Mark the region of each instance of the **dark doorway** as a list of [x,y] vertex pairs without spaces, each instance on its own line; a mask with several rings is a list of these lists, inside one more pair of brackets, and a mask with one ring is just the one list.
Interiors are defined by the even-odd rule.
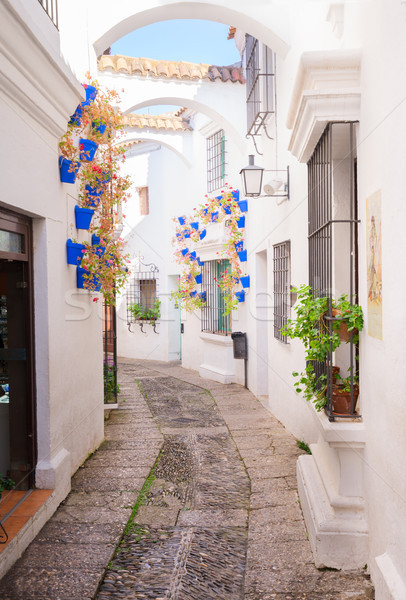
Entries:
[[9,475],[16,483],[19,489],[28,489],[34,485],[32,472],[35,459],[34,410],[32,342],[32,316],[30,254],[30,226],[23,218],[0,214],[0,473]]

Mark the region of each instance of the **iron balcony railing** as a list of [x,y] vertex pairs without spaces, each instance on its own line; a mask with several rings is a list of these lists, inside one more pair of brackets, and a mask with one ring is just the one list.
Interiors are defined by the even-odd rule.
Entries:
[[57,29],[58,27],[58,0],[38,0],[41,5],[52,21],[56,27]]

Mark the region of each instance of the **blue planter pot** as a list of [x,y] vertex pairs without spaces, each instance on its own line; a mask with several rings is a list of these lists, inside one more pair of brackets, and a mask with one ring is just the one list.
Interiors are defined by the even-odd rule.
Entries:
[[178,222],[179,220],[180,225],[184,225],[185,223],[185,218],[183,217],[178,217]]
[[190,238],[190,233],[189,231],[185,231],[184,234],[184,238],[187,239],[185,238]]
[[240,303],[245,301],[245,291],[243,290],[235,293],[235,295]]
[[193,297],[197,295],[197,292],[196,291],[192,291],[191,293],[190,291],[190,296]]
[[247,250],[245,250],[237,252],[239,259],[242,262],[246,262],[247,260]]
[[204,291],[198,294],[200,299],[204,302],[208,301],[207,300],[207,293],[208,292]]
[[238,228],[244,228],[245,226],[245,216],[241,216],[237,221],[237,224]]
[[239,277],[235,277],[233,278],[234,280],[235,285],[236,285],[238,284],[240,280]]
[[202,282],[202,276],[201,274],[197,274],[199,275],[195,276],[195,280],[197,284],[201,284]]
[[218,219],[219,214],[218,211],[211,213],[211,218],[212,222],[216,222]]
[[240,193],[240,191],[238,190],[236,190],[232,192],[232,196],[234,200],[239,201]]
[[106,129],[106,124],[101,122],[100,123],[92,122],[92,129],[101,135],[103,135]]
[[181,252],[183,256],[185,256],[189,253],[189,249],[187,248],[183,249],[182,248]]
[[72,124],[76,126],[80,126],[82,122],[82,108],[80,103],[71,117],[69,123],[70,124]]
[[237,242],[239,243],[235,243],[235,248],[237,252],[239,252],[243,250],[243,246],[244,242],[242,241]]
[[204,264],[200,259],[199,257],[196,257],[197,262],[199,266],[202,266]]
[[98,188],[94,188],[89,185],[85,185],[85,190],[87,195],[89,208],[90,207],[95,208],[99,205],[100,201],[100,197],[102,192],[102,190]]
[[204,239],[204,238],[206,235],[207,234],[206,229],[205,230],[204,228],[200,234],[200,240]]
[[80,159],[83,162],[89,162],[93,161],[98,145],[97,143],[87,139],[81,138],[79,139]]
[[76,178],[76,174],[80,167],[80,163],[71,161],[59,155],[60,181],[66,183],[71,183],[71,184],[75,183]]
[[97,236],[94,234],[92,234],[92,236],[91,240],[92,246],[98,247],[97,250],[97,254],[102,257],[105,252],[105,247],[101,246],[100,245],[101,238]]
[[193,222],[190,224],[193,229],[198,230],[199,226],[199,222]]
[[230,215],[231,213],[231,209],[230,207],[226,205],[222,205],[223,211],[224,209],[225,214]]
[[94,209],[82,208],[78,207],[76,204],[75,209],[75,213],[76,229],[83,229],[88,230],[94,213]]
[[238,201],[239,209],[240,207],[241,212],[248,212],[248,201],[246,200],[240,200],[242,201]]
[[81,103],[82,106],[89,106],[90,104],[95,98],[97,94],[97,89],[93,86],[86,84],[82,84],[85,90],[86,94],[86,100]]
[[241,283],[244,289],[245,288],[249,288],[250,286],[250,276],[248,275],[240,278]]
[[77,266],[80,265],[83,255],[83,251],[85,250],[85,246],[82,244],[75,243],[69,238],[66,243],[67,251],[67,262],[68,264]]
[[[84,283],[86,280],[85,276],[87,272],[83,269],[81,267],[77,267],[77,288],[83,289],[84,287]],[[101,284],[96,276],[93,276],[90,281],[91,281],[94,291],[100,291],[101,285]]]
[[191,260],[196,260],[197,258],[196,251],[192,251],[194,252],[190,252],[190,256]]
[[207,215],[208,213],[208,208],[204,208],[202,212],[203,212],[203,215]]

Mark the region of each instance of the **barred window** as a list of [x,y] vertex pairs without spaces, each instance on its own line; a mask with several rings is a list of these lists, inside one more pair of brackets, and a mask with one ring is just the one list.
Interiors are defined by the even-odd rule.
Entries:
[[269,115],[275,111],[274,91],[274,75],[275,71],[274,64],[274,54],[272,50],[259,42],[256,38],[248,34],[246,36],[246,75],[247,131],[248,135],[257,135],[261,133],[261,128],[266,128],[266,122]]
[[224,131],[222,129],[207,139],[207,187],[208,193],[218,189],[223,186],[226,176],[226,162],[225,139]]
[[290,309],[290,241],[287,241],[273,246],[273,263],[274,285],[274,337],[278,339],[284,343],[288,343],[288,337],[281,334],[280,330],[286,324],[289,317]]
[[231,315],[224,315],[225,308],[223,291],[219,288],[219,281],[227,269],[231,269],[229,260],[215,260],[204,262],[202,266],[202,289],[203,299],[205,299],[206,305],[202,310],[202,331],[227,335],[231,330]]

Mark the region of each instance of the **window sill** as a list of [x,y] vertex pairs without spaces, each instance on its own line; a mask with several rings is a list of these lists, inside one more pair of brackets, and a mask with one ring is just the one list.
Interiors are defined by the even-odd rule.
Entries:
[[200,335],[200,339],[206,342],[223,346],[232,346],[233,342],[231,336],[231,332],[227,335],[223,333],[212,333],[202,332]]

